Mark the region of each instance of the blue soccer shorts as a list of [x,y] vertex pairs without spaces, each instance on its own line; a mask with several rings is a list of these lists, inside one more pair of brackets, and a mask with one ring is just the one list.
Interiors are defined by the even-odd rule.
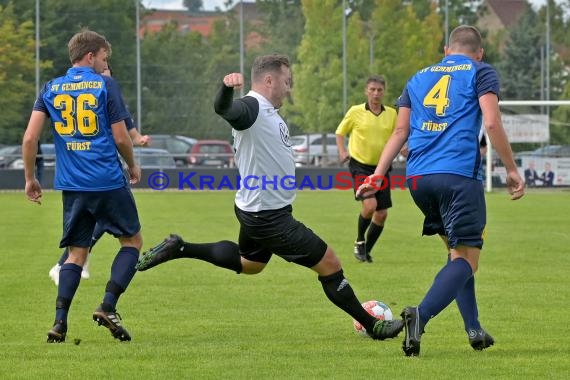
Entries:
[[71,246],[80,247],[90,247],[91,240],[96,224],[100,230],[107,232],[116,237],[126,236],[127,237],[134,236],[141,228],[134,198],[129,188],[124,187],[113,190],[89,192],[85,191],[62,191],[63,211],[63,234],[60,243],[60,248]]
[[486,207],[483,187],[480,180],[453,174],[429,174],[415,180],[415,187],[409,179],[408,186],[413,199],[424,215],[423,235],[432,235],[437,234],[446,236],[452,249],[460,245],[482,248],[483,242],[483,234],[486,223]]

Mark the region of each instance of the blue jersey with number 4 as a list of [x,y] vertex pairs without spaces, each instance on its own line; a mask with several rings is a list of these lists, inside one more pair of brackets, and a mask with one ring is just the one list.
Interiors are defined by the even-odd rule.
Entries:
[[131,118],[124,104],[118,85],[112,78],[98,74],[91,67],[71,67],[64,76],[56,78],[45,84],[34,105],[34,110],[44,112],[51,118],[56,154],[55,188],[61,190],[84,191],[102,191],[116,189],[126,185],[110,125]]
[[479,145],[479,134],[482,123],[482,115],[478,98],[490,92],[499,96],[499,81],[497,73],[493,67],[485,63],[475,61],[464,55],[448,55],[441,62],[418,71],[408,82],[398,101],[399,107],[411,108],[410,131],[408,142],[409,153],[407,161],[407,176],[414,176],[441,173],[456,174],[471,178],[482,179],[479,168],[481,164]]

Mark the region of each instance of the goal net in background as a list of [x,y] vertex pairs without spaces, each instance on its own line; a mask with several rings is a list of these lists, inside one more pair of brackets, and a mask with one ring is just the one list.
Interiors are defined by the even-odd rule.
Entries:
[[[526,179],[527,187],[553,187],[551,188],[570,186],[570,100],[544,101],[520,100],[522,101],[500,101],[500,106],[502,114],[502,120],[510,142],[520,174]],[[488,141],[488,147],[485,163],[492,162],[491,166],[485,164],[485,172],[486,190],[490,191],[495,187],[506,186],[506,171],[500,159]]]

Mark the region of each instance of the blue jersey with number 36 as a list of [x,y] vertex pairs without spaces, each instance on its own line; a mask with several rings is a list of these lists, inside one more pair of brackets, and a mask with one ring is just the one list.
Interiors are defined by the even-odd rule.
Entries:
[[441,62],[418,71],[408,82],[398,101],[398,107],[411,108],[410,131],[408,142],[409,153],[407,161],[407,176],[414,176],[441,173],[450,173],[481,180],[480,167],[479,134],[482,123],[482,115],[478,100],[481,95],[491,92],[499,96],[499,81],[497,73],[493,67],[485,63],[475,61],[464,55],[448,55]]
[[84,191],[102,191],[116,189],[126,185],[110,125],[131,118],[124,104],[118,85],[112,78],[98,74],[90,67],[71,67],[64,76],[56,78],[45,84],[34,105],[34,110],[44,112],[51,118],[56,154],[55,188],[61,190]]

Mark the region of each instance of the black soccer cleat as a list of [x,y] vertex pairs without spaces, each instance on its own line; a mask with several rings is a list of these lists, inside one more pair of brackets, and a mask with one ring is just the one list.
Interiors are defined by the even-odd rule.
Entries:
[[404,327],[404,324],[402,320],[391,320],[387,321],[381,320],[377,320],[373,327],[373,330],[371,334],[369,334],[373,339],[378,340],[383,340],[397,337]]
[[402,311],[401,315],[403,319],[405,328],[405,336],[402,348],[406,356],[419,356],[420,352],[421,336],[424,332],[424,324],[422,324],[419,318],[419,314],[418,307],[414,307],[408,306]]
[[47,343],[61,343],[65,342],[66,335],[67,329],[67,324],[62,320],[56,320],[52,328],[48,331],[47,336]]
[[482,328],[478,330],[472,329],[468,330],[469,342],[473,349],[479,351],[483,350],[490,347],[490,346],[494,345],[494,338],[489,334]]
[[139,271],[144,271],[149,269],[164,262],[172,260],[180,257],[180,252],[183,248],[184,242],[180,236],[172,234],[161,243],[142,254],[139,259],[135,267]]
[[357,260],[361,262],[366,262],[367,260],[366,246],[366,242],[364,241],[356,241],[354,245],[354,255]]
[[100,305],[93,313],[93,320],[98,323],[99,326],[104,326],[110,331],[114,338],[118,339],[121,341],[131,341],[131,337],[128,332],[121,324],[120,320],[122,319],[119,314],[115,311],[107,312],[103,310]]

